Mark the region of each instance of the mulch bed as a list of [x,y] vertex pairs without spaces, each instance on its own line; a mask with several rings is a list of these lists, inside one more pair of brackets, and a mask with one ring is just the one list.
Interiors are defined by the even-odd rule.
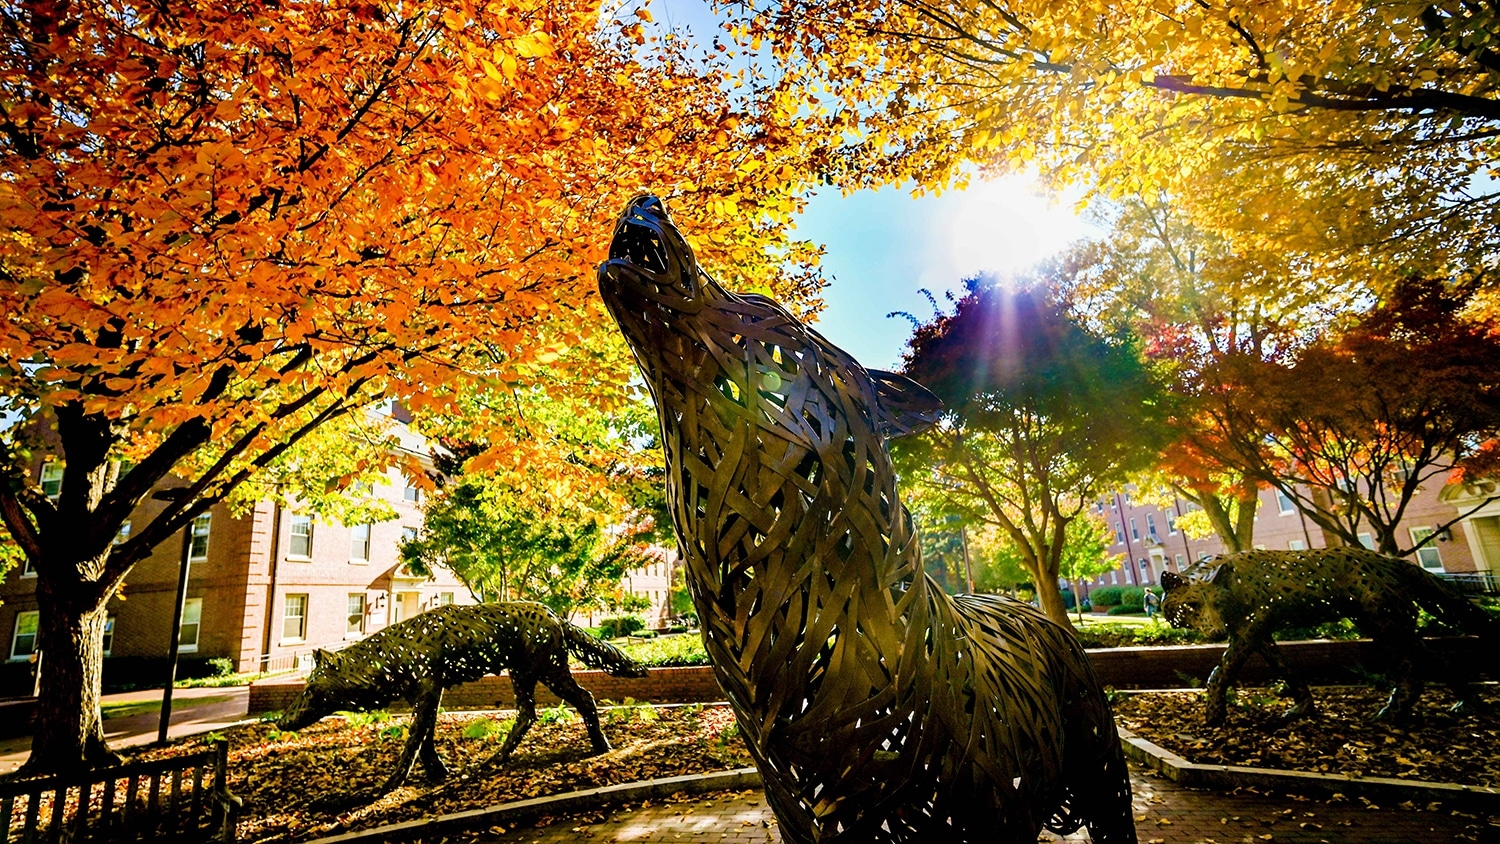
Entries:
[[138,754],[134,759],[150,759],[191,751],[221,736],[230,740],[230,789],[246,801],[237,832],[242,842],[294,841],[546,795],[662,777],[746,767],[752,764],[727,706],[653,707],[644,705],[601,712],[604,729],[615,749],[600,756],[588,756],[590,745],[581,720],[571,710],[545,710],[505,767],[478,767],[499,747],[504,735],[500,717],[473,713],[441,714],[435,740],[451,774],[444,783],[426,783],[419,763],[408,785],[382,796],[375,789],[390,773],[403,744],[408,715],[377,719],[330,717],[297,733],[279,733],[271,723],[247,725]]
[[1484,705],[1477,714],[1460,716],[1446,711],[1456,700],[1446,688],[1428,687],[1411,722],[1393,726],[1373,719],[1389,693],[1369,688],[1314,688],[1319,714],[1281,727],[1273,719],[1291,705],[1267,688],[1240,688],[1230,706],[1224,727],[1204,727],[1201,692],[1156,692],[1120,695],[1113,704],[1117,721],[1124,727],[1191,762],[1366,776],[1377,776],[1500,787],[1500,692],[1491,687],[1482,694]]

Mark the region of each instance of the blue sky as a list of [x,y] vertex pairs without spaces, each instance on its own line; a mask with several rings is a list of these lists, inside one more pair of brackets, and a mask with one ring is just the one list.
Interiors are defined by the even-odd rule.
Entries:
[[[896,368],[912,325],[905,318],[886,318],[890,312],[905,311],[925,320],[933,310],[920,290],[929,289],[942,301],[944,292],[960,288],[963,278],[984,272],[1007,276],[1053,254],[1092,230],[1071,212],[1071,202],[1054,202],[1035,194],[1028,178],[1017,176],[990,182],[975,182],[969,189],[912,199],[909,190],[894,186],[845,196],[829,188],[817,193],[797,221],[795,236],[825,245],[824,270],[832,282],[825,291],[825,307],[814,327],[870,368]],[[718,28],[715,17],[703,0],[651,0],[648,6],[657,27],[691,35],[701,44],[709,42]],[[640,5],[639,0],[623,0],[623,9],[632,10]]]

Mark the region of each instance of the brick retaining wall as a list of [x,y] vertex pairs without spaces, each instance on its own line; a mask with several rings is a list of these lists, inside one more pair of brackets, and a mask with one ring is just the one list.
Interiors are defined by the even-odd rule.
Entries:
[[[1088,651],[1096,672],[1104,685],[1119,688],[1170,688],[1201,684],[1218,664],[1224,648],[1222,644],[1104,649]],[[616,678],[599,671],[573,671],[573,676],[598,699],[619,702],[627,698],[654,703],[684,703],[713,701],[725,699],[709,667],[654,668],[646,678]],[[1368,682],[1368,673],[1362,667],[1375,650],[1368,640],[1280,642],[1280,649],[1287,661],[1313,684],[1358,684]],[[508,676],[489,677],[448,690],[442,702],[447,709],[508,707],[515,702]],[[284,710],[303,687],[304,677],[296,676],[254,682],[249,691],[249,713]],[[1429,651],[1448,662],[1478,673],[1491,661],[1476,638],[1428,639]],[[1240,678],[1250,683],[1267,681],[1271,672],[1258,654],[1246,666]],[[541,705],[554,705],[558,700],[539,684],[536,697]]]

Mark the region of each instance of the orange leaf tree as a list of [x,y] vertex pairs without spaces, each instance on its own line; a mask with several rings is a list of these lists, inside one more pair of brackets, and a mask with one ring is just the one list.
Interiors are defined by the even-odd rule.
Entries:
[[[97,710],[105,608],[132,564],[322,425],[382,397],[398,398],[419,414],[441,413],[472,382],[539,385],[578,398],[613,393],[628,370],[594,300],[593,267],[603,256],[613,216],[632,193],[646,187],[673,198],[677,214],[694,219],[695,247],[711,261],[805,306],[816,291],[815,251],[780,238],[805,174],[816,170],[818,129],[796,99],[759,79],[736,80],[726,67],[607,19],[592,0],[413,1],[293,0],[274,4],[181,0],[27,0],[0,9],[0,310],[0,386],[10,415],[33,420],[4,433],[0,517],[38,572],[39,648],[45,652],[31,770],[71,770],[109,760]],[[111,545],[131,509],[170,474],[187,490],[120,545]],[[59,494],[50,500],[31,477],[27,435],[46,430],[47,449],[65,461]]]

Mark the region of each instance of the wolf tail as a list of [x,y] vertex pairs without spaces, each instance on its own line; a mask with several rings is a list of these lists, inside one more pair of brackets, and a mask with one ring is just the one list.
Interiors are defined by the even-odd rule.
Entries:
[[1500,647],[1500,619],[1475,604],[1439,577],[1421,569],[1408,565],[1408,569],[1414,569],[1419,579],[1413,594],[1420,606],[1441,622],[1459,632],[1476,636],[1489,645]]
[[647,673],[646,666],[631,658],[618,648],[591,635],[582,629],[564,620],[562,626],[567,649],[582,660],[587,665],[617,677],[644,677]]

